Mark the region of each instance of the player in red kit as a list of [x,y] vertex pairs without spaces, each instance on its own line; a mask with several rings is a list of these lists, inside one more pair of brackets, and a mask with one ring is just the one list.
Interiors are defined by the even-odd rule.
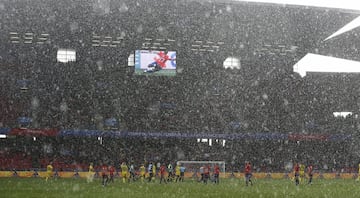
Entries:
[[108,174],[108,166],[105,164],[103,164],[101,168],[102,181],[102,185],[105,186],[106,186],[106,183],[107,185],[109,179]]
[[155,57],[154,59],[157,64],[162,68],[166,67],[166,63],[169,59],[170,60],[172,59],[166,54],[162,51],[161,50],[158,54],[158,57]]
[[160,184],[161,184],[163,180],[165,184],[166,182],[167,184],[165,177],[166,172],[166,168],[165,164],[162,164],[160,167]]
[[204,171],[203,176],[204,174],[203,182],[207,184],[208,178],[209,180],[210,172],[210,166],[209,165],[205,165],[203,171]]
[[309,178],[308,184],[312,184],[313,172],[313,166],[311,164],[307,167],[307,171]]
[[218,165],[215,165],[214,170],[214,183],[219,184],[219,177],[220,169]]
[[250,162],[246,162],[245,165],[245,176],[246,186],[248,186],[249,182],[252,186],[253,184],[251,179],[252,175],[252,169],[251,164]]
[[114,183],[114,177],[115,167],[112,165],[111,164],[108,168],[110,177],[109,180],[109,184],[110,182]]
[[159,71],[164,68],[166,67],[166,62],[169,60],[173,60],[172,58],[167,55],[164,51],[159,51],[161,52],[158,52],[156,57],[154,57],[154,62],[153,62],[149,64],[147,69],[143,72],[151,73],[154,72]]
[[300,167],[298,163],[296,163],[294,168],[295,182],[296,185],[299,185],[300,180],[299,182],[299,177],[300,173],[299,175]]

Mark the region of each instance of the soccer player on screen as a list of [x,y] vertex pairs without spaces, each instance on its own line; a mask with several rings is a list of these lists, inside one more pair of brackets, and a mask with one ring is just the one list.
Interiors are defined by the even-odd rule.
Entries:
[[253,184],[251,179],[252,175],[252,170],[251,163],[249,162],[245,162],[245,176],[246,186],[248,186],[249,182],[252,186]]
[[143,72],[150,73],[151,73],[159,71],[166,67],[166,62],[169,60],[173,60],[163,51],[159,51],[156,57],[154,57],[154,62],[153,62],[149,64],[147,69]]

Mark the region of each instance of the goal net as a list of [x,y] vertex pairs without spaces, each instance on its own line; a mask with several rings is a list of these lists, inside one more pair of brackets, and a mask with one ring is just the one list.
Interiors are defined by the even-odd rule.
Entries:
[[220,177],[225,177],[225,161],[177,161],[177,165],[181,165],[185,167],[187,173],[191,173],[192,177],[200,177],[200,167],[209,165],[210,167],[210,172],[212,176],[215,165],[218,165],[220,169]]

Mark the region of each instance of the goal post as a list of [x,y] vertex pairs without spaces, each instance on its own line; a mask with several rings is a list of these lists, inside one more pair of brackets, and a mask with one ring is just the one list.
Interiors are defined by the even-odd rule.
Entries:
[[213,172],[215,165],[218,165],[220,169],[220,174],[219,176],[223,178],[225,177],[226,165],[225,161],[177,161],[176,165],[181,165],[185,167],[186,168],[186,172],[191,173],[192,177],[199,177],[200,175],[200,167],[202,166],[209,165],[211,170],[211,174]]

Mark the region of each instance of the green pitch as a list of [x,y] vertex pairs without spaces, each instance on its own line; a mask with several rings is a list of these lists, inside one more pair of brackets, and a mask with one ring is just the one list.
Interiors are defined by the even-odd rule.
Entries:
[[186,198],[213,197],[219,198],[226,197],[287,197],[310,197],[314,198],[325,197],[329,198],[346,197],[360,197],[360,183],[350,179],[346,180],[339,179],[329,180],[315,180],[313,185],[302,184],[296,187],[290,180],[271,180],[263,179],[254,181],[254,185],[246,187],[243,179],[231,179],[221,180],[219,185],[209,183],[206,185],[189,179],[183,183],[177,183],[159,184],[158,180],[154,183],[143,183],[139,182],[123,184],[119,179],[105,187],[102,187],[100,179],[96,179],[91,183],[87,183],[86,179],[64,179],[50,180],[46,183],[44,179],[38,178],[0,178],[0,197],[8,198],[15,197],[32,197],[36,198],[49,197],[57,197],[61,198],[76,197],[82,197],[86,198],[93,197],[107,197],[156,198],[165,197],[163,198],[182,197]]

